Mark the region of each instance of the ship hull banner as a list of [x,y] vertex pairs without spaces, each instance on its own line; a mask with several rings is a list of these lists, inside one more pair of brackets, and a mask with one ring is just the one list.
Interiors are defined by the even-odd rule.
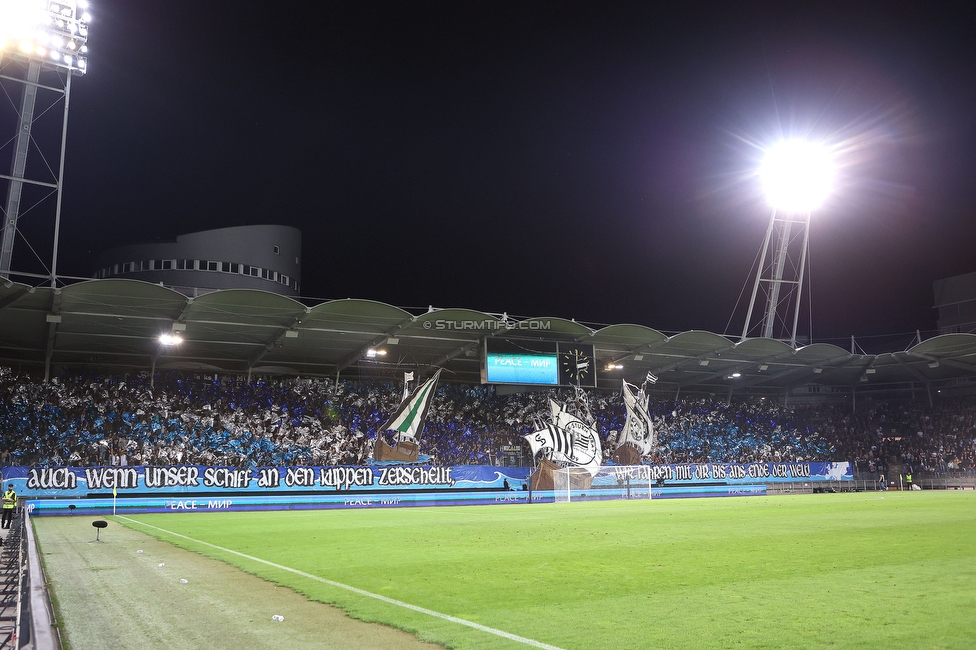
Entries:
[[[19,496],[26,498],[65,497],[113,497],[113,492],[120,498],[135,495],[202,494],[281,494],[374,493],[408,491],[522,490],[533,468],[523,467],[403,465],[363,466],[268,467],[249,469],[216,466],[185,465],[181,466],[79,467],[3,467],[2,484],[13,484]],[[672,485],[703,483],[744,484],[808,481],[812,482],[853,480],[850,463],[799,462],[795,463],[718,463],[647,465],[646,473],[652,481]]]

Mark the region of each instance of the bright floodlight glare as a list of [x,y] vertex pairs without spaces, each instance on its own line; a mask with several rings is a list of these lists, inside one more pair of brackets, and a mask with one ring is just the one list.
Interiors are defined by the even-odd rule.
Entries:
[[184,341],[178,334],[171,334],[165,333],[160,335],[158,339],[161,345],[166,346],[171,346],[178,345]]
[[760,175],[769,205],[775,209],[787,212],[809,212],[821,206],[831,191],[834,174],[833,162],[827,149],[821,144],[800,140],[784,140],[768,149],[760,170]]
[[84,74],[87,67],[86,56],[77,56],[78,51],[87,52],[88,24],[91,18],[87,12],[83,12],[81,4],[71,0],[0,0],[0,54],[20,55],[30,59],[43,58],[46,62],[78,74]]

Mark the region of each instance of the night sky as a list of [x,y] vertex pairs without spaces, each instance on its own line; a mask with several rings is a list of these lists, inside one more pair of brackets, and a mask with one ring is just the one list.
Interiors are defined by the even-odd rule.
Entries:
[[235,225],[281,223],[303,230],[303,295],[320,298],[369,298],[404,307],[465,307],[522,316],[559,316],[591,323],[637,323],[663,330],[741,331],[745,305],[727,327],[770,218],[755,173],[764,148],[785,135],[826,140],[838,153],[838,187],[811,226],[813,326],[817,341],[895,334],[935,329],[932,281],[976,270],[976,12],[961,3],[919,3],[911,9],[884,2],[786,8],[784,4],[698,3],[676,9],[663,3],[391,2],[301,3],[93,0],[88,76],[75,80],[71,97],[60,272],[90,276],[96,252],[120,244],[173,239],[180,233]]

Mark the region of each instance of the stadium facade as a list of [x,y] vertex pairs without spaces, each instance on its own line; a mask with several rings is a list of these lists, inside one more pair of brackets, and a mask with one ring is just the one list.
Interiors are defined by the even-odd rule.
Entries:
[[938,329],[940,334],[961,333],[971,333],[976,332],[976,272],[965,274],[937,280],[933,284],[935,299],[935,307],[938,311]]
[[108,250],[99,256],[95,278],[123,278],[140,280],[169,287],[189,296],[198,296],[215,290],[238,289],[253,289],[298,297],[301,286],[301,232],[296,228],[280,225],[253,225],[217,229],[181,235],[173,242],[159,242],[121,246]]

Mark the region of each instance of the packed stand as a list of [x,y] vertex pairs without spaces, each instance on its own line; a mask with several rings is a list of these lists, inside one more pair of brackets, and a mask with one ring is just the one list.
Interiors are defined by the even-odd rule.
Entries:
[[[402,386],[391,382],[356,382],[293,378],[247,381],[224,377],[161,373],[151,382],[148,374],[117,376],[72,373],[46,383],[0,370],[0,465],[164,465],[195,464],[246,467],[294,465],[352,465],[369,463],[378,431],[402,398]],[[920,469],[973,468],[976,400],[946,402],[932,410],[916,404],[876,403],[852,415],[849,407],[825,404],[787,408],[769,399],[731,403],[695,398],[678,400],[652,399],[649,412],[655,424],[655,446],[647,461],[659,463],[697,462],[824,461],[854,460],[875,465],[893,458],[917,464]],[[439,465],[492,464],[501,446],[525,446],[523,437],[547,416],[550,398],[565,402],[573,396],[567,390],[498,395],[492,387],[442,384],[433,399],[419,449]],[[586,396],[608,461],[626,417],[620,394],[594,391]],[[894,423],[912,434],[891,435]]]
[[936,403],[932,408],[916,402],[877,402],[860,409],[855,424],[850,419],[838,418],[831,434],[839,440],[859,469],[867,472],[882,471],[891,463],[897,463],[908,469],[927,473],[970,472],[976,469],[976,400],[969,398],[954,398]]

